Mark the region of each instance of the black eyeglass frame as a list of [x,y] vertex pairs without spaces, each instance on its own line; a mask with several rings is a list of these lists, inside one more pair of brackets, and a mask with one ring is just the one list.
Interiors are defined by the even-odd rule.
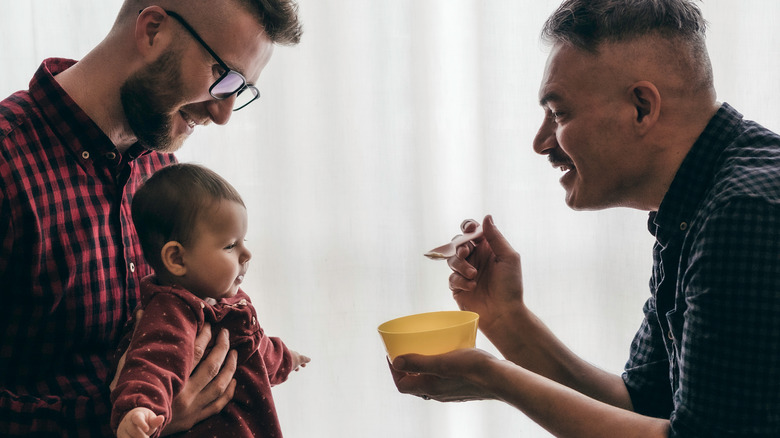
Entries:
[[[217,62],[225,72],[209,87],[209,94],[214,98],[218,100],[226,99],[235,94],[240,94],[248,89],[253,94],[253,98],[242,105],[233,109],[233,111],[237,111],[245,107],[259,98],[260,94],[259,90],[253,85],[248,83],[242,74],[230,68],[208,45],[191,26],[186,21],[183,17],[174,11],[164,10],[166,14],[172,17],[180,23],[191,35]],[[213,89],[230,74],[237,75],[241,80],[243,84],[229,94],[223,96],[215,95]]]

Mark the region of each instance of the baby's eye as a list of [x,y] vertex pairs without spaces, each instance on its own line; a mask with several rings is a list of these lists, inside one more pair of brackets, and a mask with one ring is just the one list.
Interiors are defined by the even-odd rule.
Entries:
[[230,244],[223,249],[228,250],[230,250],[234,249],[237,245],[237,243],[235,242]]

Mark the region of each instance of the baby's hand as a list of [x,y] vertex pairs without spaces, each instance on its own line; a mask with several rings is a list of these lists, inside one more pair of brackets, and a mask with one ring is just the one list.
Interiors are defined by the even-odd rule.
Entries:
[[153,434],[164,422],[164,416],[155,414],[154,412],[146,408],[141,407],[137,407],[128,412],[123,418],[118,427],[117,432],[117,438],[147,438]]
[[292,357],[292,366],[291,366],[294,371],[299,371],[300,367],[305,367],[311,360],[310,358],[295,351],[290,350]]

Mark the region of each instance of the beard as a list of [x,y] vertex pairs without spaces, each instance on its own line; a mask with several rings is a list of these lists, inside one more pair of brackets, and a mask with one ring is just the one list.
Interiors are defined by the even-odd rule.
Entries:
[[174,117],[178,117],[178,109],[181,105],[181,100],[184,95],[180,74],[181,58],[171,49],[160,55],[158,59],[136,72],[127,79],[120,89],[121,102],[129,125],[139,142],[144,148],[160,152],[174,152],[180,148],[184,140],[185,136],[173,138],[172,131]]

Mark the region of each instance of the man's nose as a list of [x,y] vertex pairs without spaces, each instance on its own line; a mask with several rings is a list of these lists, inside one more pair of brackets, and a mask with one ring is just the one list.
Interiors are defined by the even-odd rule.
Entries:
[[236,97],[234,95],[227,98],[219,100],[213,99],[205,103],[207,111],[211,120],[218,125],[225,125],[229,120],[233,111],[233,107]]
[[549,152],[557,147],[557,141],[555,135],[555,122],[549,118],[545,117],[533,141],[533,148],[536,153],[543,155],[549,154]]

